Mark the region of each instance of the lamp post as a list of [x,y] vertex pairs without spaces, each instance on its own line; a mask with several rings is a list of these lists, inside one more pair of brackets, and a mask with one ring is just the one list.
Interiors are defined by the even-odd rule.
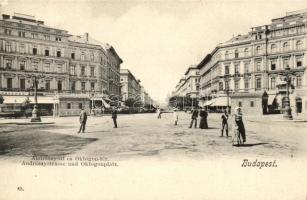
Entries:
[[91,111],[91,115],[95,115],[94,102],[95,95],[95,91],[93,89],[91,92],[91,100],[92,98],[91,104],[92,102]]
[[38,109],[37,96],[38,79],[38,77],[34,76],[33,76],[32,78],[34,89],[34,106],[32,112],[31,122],[41,122],[41,120]]
[[289,89],[291,82],[291,72],[289,66],[286,67],[284,72],[283,72],[279,74],[285,77],[284,81],[285,79],[286,83],[286,93],[285,104],[285,108],[283,116],[284,119],[289,120],[293,120],[292,111],[290,105],[289,93]]
[[229,92],[230,92],[229,87],[226,87],[227,101],[227,113],[230,114],[230,102],[229,99],[230,101]]

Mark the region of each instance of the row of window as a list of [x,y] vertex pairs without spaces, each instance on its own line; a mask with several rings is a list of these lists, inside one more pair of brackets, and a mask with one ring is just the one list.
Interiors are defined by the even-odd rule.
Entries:
[[[13,52],[12,45],[10,42],[6,42],[5,45],[5,51],[8,52]],[[20,44],[19,47],[19,52],[22,53],[26,53],[25,49],[25,45],[24,44]],[[50,50],[49,48],[45,48],[44,53],[43,55],[46,56],[51,56]],[[34,55],[38,55],[38,47],[34,46],[31,53]],[[56,49],[55,56],[58,57],[62,57],[62,52],[59,48],[57,51]]]
[[[282,69],[285,69],[290,67],[290,58],[284,58],[282,61]],[[263,70],[262,67],[262,62],[263,61],[259,60],[255,62],[255,70],[256,72],[260,72]],[[298,68],[303,66],[303,62],[302,57],[296,57],[295,64],[295,66],[293,66]],[[270,69],[273,70],[277,70],[277,59],[270,59]],[[244,62],[244,73],[249,73],[251,72],[250,67],[250,63],[246,62],[245,64]],[[240,66],[239,64],[235,64],[234,67],[235,74],[239,74],[240,72]],[[230,67],[229,65],[225,65],[225,75],[229,75],[230,73]]]
[[[56,72],[61,73],[65,73],[65,66],[64,68],[63,64],[56,64]],[[5,69],[10,70],[12,69],[12,60],[5,60]],[[21,71],[25,71],[26,69],[26,61],[20,61],[19,64],[19,70]],[[43,67],[43,71],[46,72],[51,72],[51,68],[50,63],[44,63]],[[33,62],[31,67],[33,71],[39,71],[39,63],[35,62]]]
[[288,35],[291,34],[302,33],[303,31],[303,27],[294,27],[296,28],[285,29],[281,30],[271,31],[271,37],[275,37]]
[[[56,67],[56,71],[59,73],[64,73],[65,71],[65,69],[62,64],[57,64]],[[12,60],[5,60],[5,69],[9,70],[12,69]],[[51,72],[51,68],[50,63],[44,63],[43,66],[43,71],[46,72]],[[20,61],[19,64],[19,70],[21,71],[25,71],[26,65],[26,61]],[[77,75],[76,65],[71,65],[70,68],[70,74],[73,75]],[[81,71],[80,75],[82,76],[86,76],[86,66],[81,66]],[[32,70],[36,71],[40,71],[38,69],[39,64],[34,62],[33,64],[32,62]],[[95,68],[96,67],[92,66],[90,68],[90,75],[91,77],[95,77]]]
[[[303,42],[301,40],[297,40],[295,44],[295,50],[299,50],[303,49]],[[282,51],[285,52],[289,51],[290,49],[290,43],[288,42],[284,42],[282,45]],[[277,51],[277,44],[271,44],[270,47],[270,52],[272,53],[276,53]],[[257,55],[261,55],[262,53],[262,48],[261,46],[257,46],[255,49],[255,54]],[[244,56],[246,57],[250,56],[249,48],[245,48],[243,54],[244,52]],[[234,54],[234,58],[239,58],[240,56],[239,50],[237,49],[235,49]],[[225,59],[229,59],[230,58],[229,56],[230,54],[228,50],[226,51],[225,52]]]
[[[4,50],[7,52],[13,52],[12,43],[10,42],[5,42],[5,46]],[[47,56],[52,56],[51,53],[51,51],[49,47],[45,47],[43,52],[39,53],[42,55]],[[25,44],[19,44],[18,47],[18,52],[23,54],[26,53],[26,49]],[[54,54],[54,56],[59,57],[64,57],[61,49],[57,49]],[[27,53],[32,53],[33,55],[37,55],[39,54],[37,45],[32,48],[32,51]],[[79,59],[82,61],[86,61],[87,59],[85,52],[82,52],[80,55]],[[89,61],[95,62],[95,58],[94,53],[90,53],[89,57]],[[70,54],[70,58],[74,60],[76,59],[76,54],[77,53],[73,52]],[[106,65],[107,63],[106,58],[105,60],[102,56],[101,58],[101,63],[102,63]]]
[[[26,88],[26,79],[22,78],[20,79],[19,80],[19,89],[21,90],[25,90]],[[8,89],[12,89],[13,87],[13,79],[11,78],[7,78],[6,81],[6,88]],[[57,89],[58,91],[62,91],[63,88],[63,84],[61,80],[58,80],[57,83]],[[50,91],[50,80],[46,80],[44,81],[45,85],[45,89],[46,91]],[[70,87],[71,91],[74,92],[76,91],[76,81],[72,81]],[[86,91],[86,82],[81,82],[81,89],[82,91]],[[95,82],[90,82],[90,90],[95,90]]]
[[[26,90],[26,79],[22,78],[20,79],[19,80],[19,89],[22,90]],[[13,79],[11,78],[7,78],[6,81],[6,88],[8,89],[12,89],[13,87]],[[50,91],[50,82],[49,80],[45,80],[45,89],[46,91]],[[57,83],[57,89],[58,91],[62,91],[62,81],[59,80]]]
[[[77,69],[75,65],[71,65],[70,68],[70,74],[73,75],[77,75]],[[80,66],[80,75],[83,76],[87,76],[86,71],[86,66]],[[90,75],[91,77],[95,77],[95,68],[96,67],[92,66],[90,68]]]
[[[297,87],[301,87],[302,85],[302,77],[300,76],[295,77],[297,78],[292,78],[292,85],[294,85]],[[255,80],[255,89],[261,89],[262,87],[262,78],[260,77],[256,77]],[[277,78],[274,77],[270,78],[270,89],[276,89],[276,79]],[[248,79],[244,79],[244,89],[250,89],[250,80]],[[234,83],[234,90],[239,90],[240,88],[240,80],[235,80]],[[219,89],[220,91],[224,90],[224,86],[223,82],[220,82],[219,85]],[[225,89],[228,90],[230,89],[229,85],[229,81],[225,81]]]
[[10,35],[8,36],[14,35],[19,37],[37,39],[41,39],[49,41],[53,38],[52,40],[54,41],[58,41],[58,42],[62,41],[62,37],[58,36],[52,37],[51,38],[50,35],[42,34],[44,35],[38,35],[38,33],[28,32],[22,31],[18,31],[15,35],[11,29],[5,29],[4,32],[5,35]]
[[[72,92],[75,92],[76,90],[76,81],[72,81],[70,84],[70,88]],[[86,90],[86,82],[81,82],[81,90],[84,91]],[[95,82],[90,82],[90,90],[93,91],[95,90]]]

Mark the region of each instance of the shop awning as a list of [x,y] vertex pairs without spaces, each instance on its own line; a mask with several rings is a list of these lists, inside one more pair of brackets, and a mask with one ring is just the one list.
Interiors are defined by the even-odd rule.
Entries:
[[[219,97],[215,99],[215,101],[210,105],[213,106],[227,106],[227,97]],[[229,105],[231,105],[231,100],[229,97]]]
[[[4,100],[4,104],[21,104],[25,102],[27,98],[26,96],[3,96]],[[38,96],[37,99],[38,104],[51,104],[58,103],[58,101],[53,98],[55,97]],[[33,96],[29,96],[30,104],[34,104],[34,98]]]
[[103,104],[105,108],[110,108],[110,105],[103,99],[101,99]]
[[199,107],[203,107],[204,101],[203,100],[199,100],[198,105]]
[[268,95],[268,103],[267,101],[268,105],[272,105],[274,100],[276,96],[276,94],[272,94]]
[[202,105],[204,106],[211,106],[215,101],[215,99],[210,99],[212,100],[207,101]]

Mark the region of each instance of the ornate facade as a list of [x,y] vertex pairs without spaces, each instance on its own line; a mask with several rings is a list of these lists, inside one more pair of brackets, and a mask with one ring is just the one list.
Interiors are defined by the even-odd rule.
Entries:
[[[284,76],[282,75],[287,67],[290,67],[292,82],[292,88],[290,96],[292,110],[297,113],[307,112],[307,101],[306,92],[307,76],[306,71],[307,55],[307,11],[288,12],[284,17],[273,19],[271,23],[263,26],[253,27],[249,33],[245,35],[239,35],[224,43],[218,45],[211,53],[206,56],[198,66],[201,77],[200,83],[201,91],[201,97],[205,100],[204,105],[208,105],[208,101],[215,98],[224,97],[229,93],[230,99],[235,100],[231,104],[232,108],[238,106],[242,106],[245,111],[252,110],[257,106],[258,113],[277,112],[282,112],[284,107],[285,87]],[[254,101],[255,97],[261,98],[260,101]]]
[[95,104],[90,104],[90,100],[95,101],[112,94],[120,96],[120,87],[119,72],[122,61],[112,46],[101,43],[89,37],[87,33],[82,36],[74,36],[69,34],[68,31],[46,26],[43,21],[37,20],[32,16],[20,14],[15,14],[14,16],[2,15],[0,22],[0,93],[4,98],[6,104],[12,104],[21,103],[22,99],[32,98],[33,94],[33,78],[39,79],[38,88],[38,104],[44,104],[43,108],[55,115],[73,115],[78,113],[81,107],[88,109]]

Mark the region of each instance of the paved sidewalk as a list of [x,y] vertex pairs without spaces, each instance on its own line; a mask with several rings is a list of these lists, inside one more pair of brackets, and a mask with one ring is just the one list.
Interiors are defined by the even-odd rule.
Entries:
[[291,120],[283,119],[283,114],[271,114],[269,115],[264,115],[254,116],[250,115],[248,116],[244,116],[248,121],[255,122],[289,122],[307,122],[307,115],[301,114],[298,115],[294,114],[293,115],[293,120]]

